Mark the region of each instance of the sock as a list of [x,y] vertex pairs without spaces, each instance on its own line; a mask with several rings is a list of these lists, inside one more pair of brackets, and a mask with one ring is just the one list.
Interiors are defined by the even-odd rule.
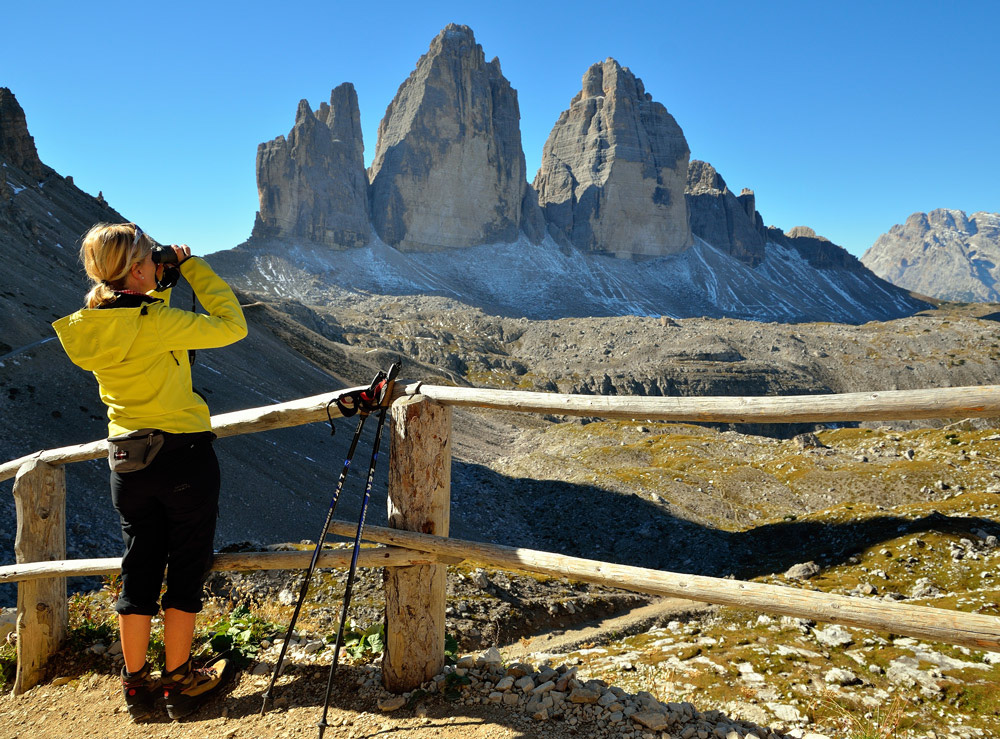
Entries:
[[126,667],[125,672],[125,679],[134,679],[139,677],[147,667],[148,662],[144,662],[142,666],[139,671],[133,672],[129,672]]

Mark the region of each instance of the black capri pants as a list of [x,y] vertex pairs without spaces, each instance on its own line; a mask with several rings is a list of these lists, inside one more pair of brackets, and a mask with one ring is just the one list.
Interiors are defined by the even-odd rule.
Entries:
[[212,445],[215,436],[210,432],[193,434],[167,434],[166,442],[151,464],[144,469],[126,473],[111,472],[111,492],[113,504],[120,517],[125,552],[122,563],[122,592],[115,609],[121,615],[137,614],[155,616],[159,610],[159,597],[166,569],[167,586],[162,601],[162,607],[194,613],[201,611],[203,586],[214,555],[213,544],[218,511],[220,483],[219,464]]

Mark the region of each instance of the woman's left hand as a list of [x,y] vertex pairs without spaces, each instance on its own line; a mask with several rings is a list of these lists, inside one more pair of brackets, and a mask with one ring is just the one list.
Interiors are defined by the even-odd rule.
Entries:
[[191,256],[191,250],[189,246],[185,244],[186,245],[171,245],[171,247],[174,251],[178,260],[178,265],[182,263]]

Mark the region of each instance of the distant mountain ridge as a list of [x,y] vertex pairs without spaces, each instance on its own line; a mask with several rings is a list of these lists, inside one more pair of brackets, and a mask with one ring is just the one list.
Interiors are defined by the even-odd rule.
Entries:
[[1000,302],[1000,213],[977,212],[968,217],[962,210],[937,209],[927,213],[914,213],[902,224],[894,225],[888,233],[881,235],[860,260],[876,274],[894,284],[931,297],[964,302]]
[[[388,106],[367,178],[367,213],[363,212],[362,141],[353,85],[342,83],[316,112],[303,99],[289,135],[261,144],[256,161],[260,208],[250,240],[219,262],[232,280],[266,294],[285,294],[293,282],[320,305],[334,299],[314,288],[429,292],[448,295],[485,309],[536,318],[639,313],[680,317],[702,315],[782,321],[821,320],[855,322],[892,319],[921,310],[928,305],[878,278],[845,250],[802,226],[787,232],[764,225],[751,189],[734,195],[710,163],[693,160],[681,127],[629,69],[611,58],[591,66],[583,75],[581,88],[553,126],[532,184],[527,183],[516,92],[502,73],[498,58],[488,62],[470,27],[452,24],[440,31]],[[385,266],[381,276],[358,265],[367,259]],[[360,256],[338,253],[362,248]]]

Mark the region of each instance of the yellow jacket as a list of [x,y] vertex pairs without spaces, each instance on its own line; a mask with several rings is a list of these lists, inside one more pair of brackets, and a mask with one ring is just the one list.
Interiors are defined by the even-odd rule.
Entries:
[[137,307],[82,309],[52,324],[69,358],[77,365],[92,372],[98,380],[101,399],[108,406],[109,437],[145,428],[156,428],[173,433],[189,433],[211,430],[210,413],[206,402],[193,391],[187,350],[221,347],[236,342],[247,335],[247,325],[235,294],[204,260],[191,256],[179,268],[209,315],[169,307],[169,290],[149,295],[157,299]]

